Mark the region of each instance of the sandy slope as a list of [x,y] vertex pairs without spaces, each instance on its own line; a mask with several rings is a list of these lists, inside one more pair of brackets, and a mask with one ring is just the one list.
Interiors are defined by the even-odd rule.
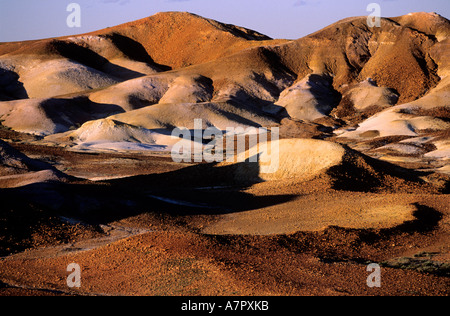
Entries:
[[[132,111],[148,107],[140,113],[147,112],[138,120],[124,117],[122,122],[146,128],[169,128],[191,126],[193,117],[209,120],[216,115],[214,126],[235,126],[236,120],[242,125],[242,119],[233,119],[236,114],[253,123],[264,125],[278,123],[287,116],[295,120],[312,121],[331,118],[343,119],[353,125],[386,108],[398,103],[398,108],[389,109],[360,126],[357,131],[345,135],[374,135],[382,137],[394,135],[418,136],[418,130],[444,130],[448,128],[446,122],[434,117],[405,117],[405,113],[417,105],[429,104],[444,107],[448,89],[446,77],[448,62],[445,52],[450,24],[444,17],[431,14],[419,14],[391,19],[383,19],[381,29],[369,29],[362,18],[351,18],[340,21],[304,38],[293,41],[275,42],[256,32],[224,24],[186,13],[160,13],[149,18],[88,34],[63,38],[19,43],[0,44],[3,92],[3,98],[47,97],[62,94],[69,104],[81,96],[90,98],[86,106],[97,115],[86,115],[84,108],[74,107],[70,116],[55,109],[56,115],[42,107],[42,101],[28,100],[0,103],[0,116],[5,125],[16,130],[45,135],[63,132],[93,119],[104,119],[115,112]],[[32,114],[24,121],[18,119],[16,110],[22,108]],[[230,106],[230,101],[237,102],[246,114],[237,113],[235,105]],[[335,128],[341,123],[330,122],[323,127]],[[36,80],[44,76],[47,81]]]

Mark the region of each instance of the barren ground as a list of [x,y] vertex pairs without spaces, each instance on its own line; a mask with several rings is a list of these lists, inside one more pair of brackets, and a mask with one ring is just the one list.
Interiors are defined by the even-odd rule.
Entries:
[[[154,183],[147,184],[145,176],[129,177],[136,174],[149,176],[181,170],[187,166],[174,164],[169,157],[126,154],[96,154],[76,153],[57,148],[16,144],[16,148],[31,156],[46,160],[70,175],[88,178],[129,178],[93,183],[83,181],[72,189],[88,195],[99,195],[127,186],[132,191],[151,194],[150,200],[141,201],[132,211],[108,204],[93,215],[79,214],[77,223],[52,211],[12,199],[8,203],[12,212],[3,211],[1,220],[16,224],[2,231],[2,258],[0,262],[1,295],[380,295],[449,295],[449,195],[423,192],[398,193],[386,192],[368,193],[331,189],[318,179],[306,183],[268,182],[246,186],[188,187],[166,190]],[[368,288],[366,266],[373,261],[382,265],[382,288]],[[66,283],[68,264],[77,262],[82,270],[82,286],[78,289],[70,289]],[[9,236],[19,236],[19,240],[12,240]]]

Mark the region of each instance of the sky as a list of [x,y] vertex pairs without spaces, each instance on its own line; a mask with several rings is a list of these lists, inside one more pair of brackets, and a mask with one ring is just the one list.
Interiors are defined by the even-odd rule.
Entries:
[[[415,12],[436,12],[450,20],[450,0],[291,0],[0,0],[0,42],[30,40],[86,33],[143,18],[159,12],[172,11],[185,11],[193,13],[222,22],[250,28],[273,38],[296,39],[307,35],[344,18],[356,16],[366,16],[372,13],[366,10],[370,3],[378,3],[381,8],[381,17],[393,17]],[[67,22],[68,16],[73,14],[66,9],[72,3],[78,3],[80,11],[79,19],[80,23],[79,27],[69,27]]]

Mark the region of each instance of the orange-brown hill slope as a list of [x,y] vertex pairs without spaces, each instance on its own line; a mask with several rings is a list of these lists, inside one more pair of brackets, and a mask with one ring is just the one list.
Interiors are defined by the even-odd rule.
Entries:
[[[339,94],[344,94],[349,85],[364,82],[369,76],[378,87],[388,89],[399,96],[390,106],[413,101],[423,97],[442,80],[439,76],[447,66],[438,57],[436,47],[442,47],[450,33],[450,21],[438,15],[426,13],[419,13],[391,19],[384,18],[380,28],[369,28],[365,17],[348,18],[301,39],[284,43],[258,42],[261,46],[249,48],[221,58],[172,71],[170,77],[203,77],[212,80],[213,91],[211,98],[202,101],[222,101],[230,97],[249,103],[257,99],[268,105],[273,102],[274,107],[265,107],[272,114],[284,107],[289,115],[297,119],[306,120],[314,119],[328,114],[339,102]],[[188,96],[183,95],[184,100],[189,100]]]
[[382,18],[381,27],[368,28],[366,17],[349,18],[338,22],[308,36],[275,48],[283,63],[301,78],[310,73],[331,73],[334,77],[334,85],[339,91],[344,85],[365,80],[369,77],[375,80],[379,86],[383,86],[395,89],[400,95],[399,104],[412,101],[422,96],[440,80],[437,74],[437,66],[431,54],[431,49],[435,44],[448,38],[450,34],[450,22],[445,18],[434,13],[413,13],[405,16],[394,18]]
[[268,44],[286,42],[282,40],[272,40],[267,36],[241,27],[229,25],[188,13],[174,12],[166,12],[136,21],[86,34],[49,39],[22,42],[0,43],[0,100],[9,100],[31,98],[46,98],[108,87],[113,84],[131,79],[191,65],[205,63],[232,54],[250,47]]
[[[146,51],[158,63],[176,69],[191,65],[203,63],[238,52],[249,47],[271,44],[271,38],[258,32],[241,27],[222,23],[193,14],[185,12],[164,12],[136,21],[120,25],[116,27],[95,32],[92,34],[110,34],[117,33],[130,38],[142,44]],[[278,39],[277,43],[284,42]]]
[[[231,81],[234,90],[236,81],[245,95],[255,95],[248,90],[253,90],[253,80],[246,79],[257,77],[259,81],[267,81],[268,73],[284,73],[288,82],[293,73],[297,79],[290,88],[303,90],[297,84],[312,74],[325,75],[332,78],[333,87],[342,94],[348,85],[362,82],[371,77],[378,86],[392,89],[399,95],[398,104],[414,101],[428,93],[441,80],[437,72],[442,72],[434,54],[436,45],[447,41],[450,34],[450,22],[442,16],[432,13],[416,13],[394,18],[382,18],[381,27],[369,28],[366,17],[358,17],[342,20],[306,37],[293,41],[269,41],[266,37],[255,32],[224,24],[190,14],[173,12],[157,14],[151,17],[97,32],[92,34],[119,33],[140,42],[156,63],[169,66],[175,69],[184,68],[180,74],[184,76],[188,73],[204,76],[213,80],[216,96],[225,87],[229,88]],[[279,79],[276,75],[277,79],[264,84],[269,94],[277,98],[286,87],[278,84]],[[183,66],[196,65],[190,69]]]
[[[450,22],[442,16],[430,13],[416,13],[400,17],[382,19],[382,27],[368,28],[365,17],[345,19],[308,36],[295,41],[273,40],[262,34],[243,28],[225,24],[189,13],[177,12],[167,12],[157,14],[147,18],[83,35],[37,41],[0,44],[0,55],[13,55],[36,54],[54,58],[58,56],[71,59],[120,79],[129,79],[142,75],[149,75],[169,68],[176,69],[191,65],[200,64],[238,53],[247,48],[258,46],[270,46],[280,57],[282,64],[297,74],[299,80],[312,73],[327,73],[334,76],[334,86],[339,92],[343,85],[362,81],[370,77],[376,81],[378,85],[396,89],[400,95],[399,103],[410,102],[422,96],[439,81],[436,64],[430,52],[432,47],[439,41],[445,40],[450,33]],[[98,67],[110,61],[121,59],[118,66]],[[140,65],[125,63],[123,59],[145,63],[145,69]],[[130,69],[132,73],[121,74],[122,68]],[[103,80],[102,85],[111,84],[110,80]]]
[[[4,89],[0,80],[0,98],[3,91],[9,102],[0,102],[0,109],[7,127],[18,128],[11,123],[12,111],[20,117],[16,104],[11,103],[10,99],[19,99],[17,90],[25,91],[30,98],[47,98],[70,93],[92,91],[87,96],[93,107],[101,106],[120,107],[125,111],[158,106],[167,109],[167,104],[216,102],[219,106],[238,99],[240,107],[259,105],[253,109],[273,115],[286,111],[291,117],[302,120],[314,120],[330,114],[349,85],[361,83],[369,77],[380,87],[388,88],[399,95],[398,104],[413,101],[428,93],[437,85],[448,66],[444,58],[450,32],[450,21],[436,14],[420,13],[390,19],[384,18],[380,28],[369,28],[365,17],[350,18],[340,21],[306,37],[293,41],[274,41],[256,32],[206,19],[187,13],[170,12],[157,14],[148,18],[84,35],[23,43],[9,43],[0,45],[0,66],[9,76]],[[20,57],[27,52],[39,53],[38,47],[44,47],[52,41],[63,60],[36,63],[33,55],[27,57],[27,65]],[[75,47],[81,47],[92,67],[81,68],[70,59],[80,58],[78,54],[72,55]],[[139,79],[125,80],[123,75],[124,68],[141,74]],[[90,59],[91,53],[112,62],[101,67]],[[65,131],[71,126],[67,125],[41,134]],[[26,100],[27,107],[35,107],[34,100]],[[179,116],[180,111],[170,111],[172,116]],[[191,66],[163,72],[168,68]],[[151,117],[151,121],[159,121],[162,117]],[[13,86],[15,80],[24,84]],[[62,66],[61,71],[54,70],[58,65]],[[127,82],[117,83],[118,77]],[[222,112],[227,114],[228,110],[223,107]],[[256,117],[262,113],[254,111]],[[64,99],[74,98],[66,95]]]
[[[112,44],[112,48],[103,47],[102,56],[108,59],[124,54],[128,57],[139,60],[149,56],[153,59],[155,63],[175,69],[190,65],[202,63],[232,54],[249,47],[272,43],[271,38],[258,32],[241,27],[222,23],[193,14],[185,12],[162,12],[146,18],[82,35],[34,41],[7,43],[0,44],[0,55],[7,54],[61,54],[61,44],[69,39],[76,38],[86,39],[91,36],[109,40]],[[86,43],[78,42],[77,45],[87,47]],[[274,40],[275,43],[286,42],[283,40]],[[95,46],[90,48],[95,50]]]

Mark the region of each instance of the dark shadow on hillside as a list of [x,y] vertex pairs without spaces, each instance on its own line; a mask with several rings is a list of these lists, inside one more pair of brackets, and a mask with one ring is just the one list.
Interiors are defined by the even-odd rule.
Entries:
[[0,101],[7,101],[21,99],[28,99],[28,94],[25,88],[23,83],[19,81],[20,77],[16,72],[2,68],[0,68]]
[[361,192],[375,192],[389,190],[397,192],[408,191],[410,185],[417,190],[417,186],[424,186],[424,190],[427,185],[420,177],[425,174],[410,169],[406,169],[388,162],[375,159],[358,152],[356,152],[347,147],[347,153],[344,155],[342,163],[329,169],[326,174],[332,178],[333,184],[333,189],[339,190]]
[[[315,103],[315,107],[322,115],[327,116],[335,109],[338,107],[342,99],[342,95],[333,88],[333,80],[330,76],[324,75],[310,74],[307,83],[309,87],[301,91],[312,93],[311,94]],[[291,106],[291,114],[289,114],[285,107],[271,103],[267,103],[262,109],[266,112],[274,115],[279,119],[287,118],[291,117],[295,119],[295,110],[301,109],[303,105],[299,103],[294,110]],[[268,91],[275,90],[266,85],[265,87]],[[277,98],[281,97],[279,91]],[[299,88],[295,87],[294,90]]]
[[443,219],[443,214],[430,207],[416,203],[414,203],[417,209],[413,214],[416,219],[403,224],[393,229],[394,230],[402,232],[408,232],[415,231],[423,233],[431,232],[438,227],[439,223]]
[[442,188],[442,193],[445,194],[450,194],[450,180],[447,180],[445,183],[443,190]]
[[320,75],[312,74],[309,78],[308,82],[311,87],[309,90],[317,101],[319,105],[318,110],[324,115],[329,115],[333,109],[337,107],[341,101],[342,97],[340,93],[333,88],[333,81],[332,77],[324,75]]
[[[243,162],[235,165],[217,167],[215,164],[202,164],[167,173],[138,176],[95,184],[91,183],[65,183],[55,182],[34,184],[18,188],[4,189],[0,190],[0,196],[10,201],[26,201],[30,204],[48,212],[53,216],[61,216],[78,219],[91,224],[104,224],[144,213],[175,216],[215,215],[246,211],[287,202],[296,197],[289,195],[256,196],[240,191],[259,181],[259,170],[258,163]],[[236,168],[245,168],[246,175],[245,179],[236,177]]]
[[131,59],[141,62],[147,63],[155,66],[162,71],[168,71],[173,69],[168,66],[156,63],[148,53],[142,44],[130,38],[117,33],[114,33],[110,35],[106,35],[106,38],[111,40],[114,45],[127,56]]
[[78,127],[90,120],[105,118],[111,115],[122,113],[125,111],[120,106],[112,104],[102,104],[93,102],[87,97],[82,96],[71,99],[57,99],[55,98],[46,100],[41,103],[41,108],[52,121],[62,127],[67,127],[67,129],[58,132],[63,132],[67,130],[71,127]]
[[400,234],[409,233],[428,233],[436,229],[443,217],[443,214],[430,207],[418,203],[414,203],[417,209],[413,214],[415,219],[392,228],[377,230],[370,229],[364,230],[353,230],[358,233],[358,242],[365,243],[371,245],[375,244],[381,240],[389,238]]
[[[86,47],[79,45],[75,43],[66,41],[54,40],[51,44],[53,49],[62,56],[80,63],[89,67],[105,73],[122,80],[127,80],[144,76],[146,75],[112,63],[107,59]],[[146,58],[142,53],[143,47],[139,48],[140,44],[130,39],[126,40],[117,36],[115,40],[119,42],[121,46],[125,46],[127,41],[130,42],[131,48],[125,49],[129,52],[130,49],[136,48],[136,52],[132,53],[132,55],[137,57],[141,60],[147,59],[149,65],[153,65],[158,68],[167,69],[163,66],[157,65],[152,61],[150,57]]]

